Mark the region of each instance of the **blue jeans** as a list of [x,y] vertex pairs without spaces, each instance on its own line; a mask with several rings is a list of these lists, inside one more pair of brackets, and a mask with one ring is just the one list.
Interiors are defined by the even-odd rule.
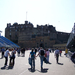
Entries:
[[43,62],[44,56],[40,56],[41,65],[41,69],[43,66]]
[[34,67],[35,70],[35,58],[31,58],[31,69]]

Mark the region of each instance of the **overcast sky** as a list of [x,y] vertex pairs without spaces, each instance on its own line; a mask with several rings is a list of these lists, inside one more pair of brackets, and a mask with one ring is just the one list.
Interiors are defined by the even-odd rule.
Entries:
[[35,28],[36,27],[38,23],[38,25],[43,25],[48,24],[53,25],[56,29],[57,31],[66,32],[71,32],[73,25],[74,27],[75,17],[75,0],[0,0],[0,30],[2,31],[2,35],[5,36],[5,29],[7,25],[7,23],[11,23],[12,24],[16,22],[19,24],[24,24],[24,22],[26,19],[26,11],[27,13],[27,20],[33,24]]

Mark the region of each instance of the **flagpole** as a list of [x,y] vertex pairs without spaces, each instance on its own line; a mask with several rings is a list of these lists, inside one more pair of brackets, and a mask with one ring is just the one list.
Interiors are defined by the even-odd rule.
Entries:
[[27,11],[26,13],[26,21],[27,19]]

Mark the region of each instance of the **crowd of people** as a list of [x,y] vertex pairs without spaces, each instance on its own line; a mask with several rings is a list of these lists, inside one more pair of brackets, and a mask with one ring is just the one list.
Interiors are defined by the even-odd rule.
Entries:
[[[62,52],[62,50],[59,50],[57,47],[55,50],[51,50],[50,48],[43,49],[45,48],[40,47],[38,48],[32,48],[29,54],[29,59],[30,57],[29,62],[31,63],[29,63],[31,67],[31,71],[32,70],[34,69],[35,71],[35,60],[39,55],[40,59],[40,65],[41,63],[40,68],[41,66],[41,72],[43,69],[43,61],[47,64],[51,64],[49,60],[50,54],[52,52],[54,52],[54,55],[56,59],[56,62],[58,65],[59,61],[59,55],[61,58]],[[8,61],[8,55],[10,58],[9,65],[12,66],[14,66],[15,62],[15,59],[16,55],[15,55],[17,51],[17,56],[20,57],[20,56],[25,57],[25,53],[26,49],[24,48],[6,48],[2,47],[1,50],[1,58],[5,58],[5,62],[4,65],[6,68]],[[71,56],[71,60],[75,63],[75,53]],[[65,54],[63,55],[66,55],[66,57],[68,52],[69,51],[65,50]]]
[[[28,61],[31,61],[30,66],[31,64],[31,70],[33,70],[34,69],[35,71],[35,60],[38,55],[40,58],[41,70],[42,72],[43,68],[43,60],[46,64],[50,64],[49,58],[51,51],[51,49],[50,48],[44,49],[41,47],[40,48],[36,50],[38,51],[37,56],[35,53],[35,49],[32,48],[32,49],[29,55],[29,59],[30,57],[32,58]],[[58,64],[59,54],[61,57],[62,51],[60,50],[58,50],[58,47],[55,51],[55,53],[53,50],[52,52],[54,52],[54,57],[55,55],[56,61]]]
[[17,51],[17,56],[20,57],[20,56],[25,57],[25,48],[7,48],[3,47],[0,49],[1,55],[1,59],[4,58],[5,58],[4,68],[5,66],[6,68],[8,61],[8,55],[10,59],[9,66],[14,66],[15,62],[15,59],[16,55],[15,55]]

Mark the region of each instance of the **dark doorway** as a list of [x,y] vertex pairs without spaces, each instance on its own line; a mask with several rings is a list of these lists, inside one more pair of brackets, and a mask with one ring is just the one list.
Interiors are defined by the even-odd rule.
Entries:
[[40,47],[43,47],[44,49],[44,44],[42,43],[41,42]]

